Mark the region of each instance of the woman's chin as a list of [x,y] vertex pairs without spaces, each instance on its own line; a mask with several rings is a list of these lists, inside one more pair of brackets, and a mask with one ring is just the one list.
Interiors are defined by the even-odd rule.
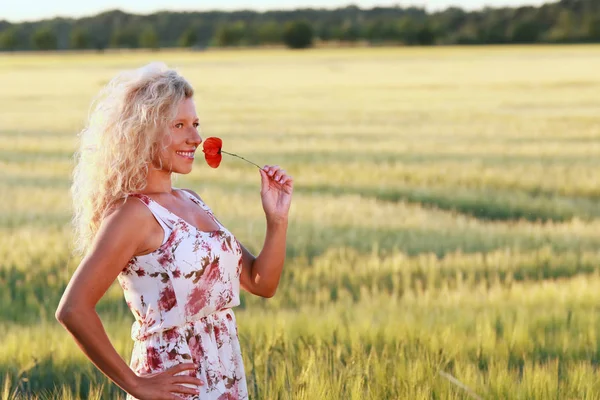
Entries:
[[193,169],[192,165],[188,165],[186,166],[180,166],[172,171],[173,172],[180,174],[189,174],[192,170]]

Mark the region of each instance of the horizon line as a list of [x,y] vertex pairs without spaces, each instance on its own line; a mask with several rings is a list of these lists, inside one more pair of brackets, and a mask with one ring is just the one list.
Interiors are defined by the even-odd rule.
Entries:
[[466,12],[471,12],[489,9],[514,9],[524,7],[538,7],[548,4],[558,3],[558,0],[549,0],[540,5],[525,4],[517,6],[501,6],[497,7],[489,6],[478,7],[472,9],[459,6],[448,6],[436,9],[429,9],[424,5],[402,5],[398,4],[390,5],[375,5],[371,7],[364,7],[354,4],[348,4],[344,6],[330,7],[305,7],[283,8],[256,9],[246,8],[238,8],[228,9],[224,8],[198,9],[176,10],[178,9],[158,9],[148,13],[132,11],[128,11],[122,8],[111,8],[96,12],[79,16],[71,16],[57,15],[50,17],[35,19],[12,20],[8,19],[0,19],[0,22],[4,21],[12,24],[33,23],[57,19],[72,20],[76,20],[95,17],[99,15],[111,12],[121,12],[127,14],[139,16],[149,16],[160,13],[202,13],[221,12],[225,13],[246,12],[264,13],[273,12],[287,12],[305,10],[336,10],[348,8],[356,8],[362,10],[370,10],[380,8],[413,9],[419,9],[423,10],[427,13],[443,12],[449,9],[460,9]]

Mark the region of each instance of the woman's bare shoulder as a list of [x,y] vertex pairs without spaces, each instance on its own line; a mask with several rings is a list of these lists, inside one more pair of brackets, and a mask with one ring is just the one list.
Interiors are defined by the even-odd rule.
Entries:
[[98,232],[97,241],[126,241],[131,246],[129,250],[133,252],[131,256],[145,251],[149,246],[153,245],[153,235],[157,235],[160,228],[154,221],[152,213],[146,205],[140,199],[130,196],[124,199],[120,199],[112,203],[105,214]]
[[67,303],[73,306],[78,305],[96,304],[112,283],[128,264],[129,260],[147,247],[148,236],[151,231],[148,227],[151,221],[147,214],[151,213],[141,201],[131,198],[118,200],[114,202],[102,220],[99,228],[88,251],[78,267],[75,276],[69,284]]
[[147,220],[151,216],[151,212],[145,204],[139,199],[134,196],[128,196],[128,197],[120,199],[114,201],[108,206],[103,218],[104,219],[110,218],[120,220],[121,222],[134,223],[138,223]]

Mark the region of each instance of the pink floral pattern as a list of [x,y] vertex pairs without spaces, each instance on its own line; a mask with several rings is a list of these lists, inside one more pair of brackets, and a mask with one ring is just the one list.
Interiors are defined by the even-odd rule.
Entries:
[[[194,362],[200,367],[191,373],[205,382],[199,395],[175,394],[184,399],[205,400],[248,399],[247,386],[235,318],[232,308],[240,304],[239,297],[242,249],[240,245],[232,234],[217,221],[208,206],[186,191],[182,191],[203,210],[208,213],[219,226],[218,230],[206,232],[200,231],[147,196],[140,194],[132,194],[147,206],[165,230],[166,241],[153,253],[133,258],[118,276],[127,303],[135,318],[131,334],[134,344],[130,366],[139,375],[152,374],[163,371],[183,362]],[[134,396],[128,395],[127,400],[135,400]]]

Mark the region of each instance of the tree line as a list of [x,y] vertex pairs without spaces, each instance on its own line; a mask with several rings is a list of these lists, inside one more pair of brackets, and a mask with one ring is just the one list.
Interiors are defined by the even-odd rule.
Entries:
[[454,7],[432,13],[418,7],[375,7],[367,10],[352,6],[335,9],[305,9],[259,12],[254,11],[160,12],[148,15],[129,14],[118,10],[107,11],[94,16],[76,19],[60,18],[32,22],[12,23],[0,20],[0,51],[25,50],[97,49],[118,48],[221,47],[238,46],[285,45],[295,48],[310,47],[315,41],[330,42],[411,45],[544,43],[573,43],[600,42],[600,0],[562,0],[538,6],[490,8],[470,12]]

